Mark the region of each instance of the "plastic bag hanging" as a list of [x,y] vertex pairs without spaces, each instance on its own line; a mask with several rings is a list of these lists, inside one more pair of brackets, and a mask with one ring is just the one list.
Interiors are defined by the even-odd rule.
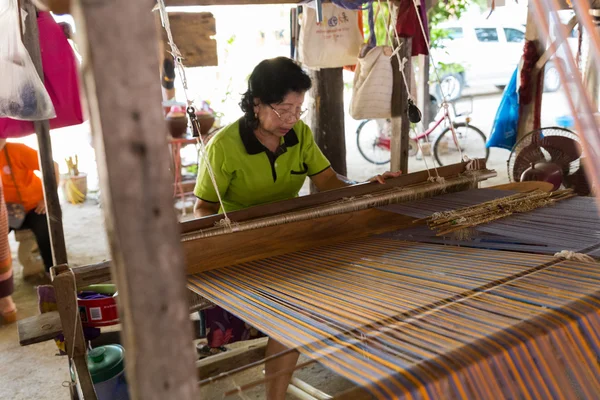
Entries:
[[0,23],[3,33],[0,37],[0,75],[2,79],[0,86],[0,117],[6,117],[14,119],[32,121],[50,119],[56,116],[54,108],[50,98],[20,37],[20,25],[17,0],[0,0]]

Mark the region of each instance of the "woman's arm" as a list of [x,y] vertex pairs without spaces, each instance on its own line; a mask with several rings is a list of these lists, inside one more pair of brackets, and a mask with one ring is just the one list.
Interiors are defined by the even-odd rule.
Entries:
[[213,215],[218,213],[220,207],[218,203],[214,203],[208,202],[197,198],[194,208],[194,216],[197,218]]
[[[331,167],[318,174],[311,177],[311,179],[319,191],[323,191],[330,190],[352,185],[359,183],[351,180],[344,176],[336,173]],[[369,179],[367,182],[377,182],[384,184],[386,179],[394,178],[401,175],[401,171],[397,172],[386,172]]]
[[352,181],[342,175],[336,173],[336,172],[330,167],[316,175],[311,176],[311,179],[319,191],[323,191],[330,190],[352,185],[358,183],[353,181]]

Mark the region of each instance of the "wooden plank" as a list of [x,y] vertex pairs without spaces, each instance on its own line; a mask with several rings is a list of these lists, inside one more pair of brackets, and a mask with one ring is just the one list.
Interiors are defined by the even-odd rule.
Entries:
[[[80,319],[75,287],[75,278],[68,266],[64,265],[51,267],[52,280],[59,314],[65,340],[65,349],[70,360],[79,359],[85,359],[87,350]],[[86,363],[77,367],[78,381],[79,386],[83,394],[83,400],[94,400],[97,398]]]
[[508,190],[520,192],[524,192],[534,190],[541,190],[546,192],[550,192],[553,188],[553,184],[546,182],[528,181],[526,182],[516,182],[489,187],[485,188],[487,189]]
[[[49,126],[49,122],[47,121],[34,121],[34,125],[38,141],[38,150],[40,169],[43,176],[43,183],[45,203],[54,265],[65,264],[68,262],[62,222],[62,212],[58,196],[58,189],[56,179]],[[39,34],[35,7],[30,0],[22,0],[22,4],[27,13],[27,17],[25,23],[25,28],[24,43],[42,81],[44,80],[39,42]]]
[[108,260],[100,263],[72,268],[76,278],[76,285],[78,289],[80,289],[90,285],[111,282],[111,274],[110,270],[112,261]]
[[333,397],[333,400],[373,400],[376,398],[372,394],[365,389],[357,386],[357,387],[347,390]]
[[408,95],[410,88],[406,86],[410,84],[410,78],[412,74],[411,62],[412,42],[412,38],[400,38],[398,45],[401,46],[399,53],[401,60],[405,58],[408,59],[404,66],[404,72],[407,82],[405,82],[399,67],[399,62],[397,57],[392,57],[393,77],[392,108],[392,123],[391,154],[390,171],[403,171],[403,173],[408,173],[408,152],[410,123],[408,119]]
[[413,218],[404,216],[375,209],[369,209],[356,212],[324,217],[312,220],[290,223],[282,225],[229,234],[226,241],[222,236],[210,237],[198,240],[183,242],[187,263],[187,273],[192,274],[229,265],[287,253],[304,249],[371,235],[399,229],[404,226],[412,226]]
[[36,7],[42,10],[47,11],[51,11],[56,14],[68,14],[70,11],[70,0],[32,0]]
[[210,6],[235,5],[266,5],[289,4],[297,4],[302,2],[302,0],[165,0],[165,4],[169,7],[182,6]]
[[194,368],[195,356],[189,349],[192,338],[186,301],[184,268],[176,216],[172,201],[172,182],[167,149],[166,125],[162,115],[160,86],[156,73],[159,69],[156,53],[156,29],[153,14],[148,11],[156,4],[154,0],[132,0],[125,2],[94,2],[74,0],[72,5],[73,13],[78,29],[77,40],[84,59],[83,74],[99,172],[105,219],[113,262],[111,271],[119,292],[118,301],[120,321],[123,327],[123,341],[127,356],[126,371],[130,396],[135,399],[166,399],[197,400],[198,392]]
[[[313,84],[310,94],[312,101],[310,113],[310,126],[313,132],[316,143],[330,162],[333,169],[339,174],[346,176],[347,172],[346,163],[346,154],[344,120],[344,100],[343,95],[344,91],[343,74],[343,68],[326,68],[310,72]],[[311,193],[317,192],[316,188],[311,183]]]
[[[181,53],[184,65],[187,67],[218,66],[217,41],[211,37],[216,35],[216,21],[213,14],[207,12],[191,13],[169,12],[169,21],[173,39]],[[162,56],[168,56],[173,57],[167,52],[171,50],[168,42],[166,30],[162,26],[159,12],[155,12],[155,19],[165,52]]]
[[58,311],[54,311],[45,313],[18,321],[18,328],[19,342],[21,346],[24,346],[46,341],[54,338],[62,332],[62,326],[59,313]]
[[268,339],[267,337],[246,342],[242,347],[229,350],[225,352],[200,360],[196,362],[197,374],[198,380],[202,380],[216,376],[233,370],[241,366],[256,362],[264,359],[265,356]]
[[[314,194],[293,199],[270,203],[228,213],[228,215],[232,221],[239,222],[250,220],[256,218],[270,216],[320,205],[350,197],[358,196],[390,189],[392,187],[401,187],[425,182],[429,176],[426,170],[403,175],[399,177],[386,180],[386,185],[375,183],[363,183],[347,187]],[[181,233],[188,233],[212,227],[223,218],[221,214],[180,223]],[[440,176],[448,178],[465,172],[466,162],[441,167],[437,169]],[[481,159],[482,168],[485,168],[485,162]]]
[[77,355],[73,360],[74,368],[77,375],[76,383],[78,391],[79,400],[83,400],[96,399],[95,389],[89,373],[87,362],[87,357],[84,355]]

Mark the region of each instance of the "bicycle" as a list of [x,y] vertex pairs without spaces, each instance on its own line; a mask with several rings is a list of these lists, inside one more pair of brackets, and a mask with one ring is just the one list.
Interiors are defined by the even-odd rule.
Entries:
[[[447,120],[447,116],[453,116],[452,120],[458,143],[463,154],[473,158],[482,158],[487,160],[489,156],[489,150],[485,145],[487,139],[484,133],[478,128],[470,124],[470,115],[473,111],[466,111],[457,115],[455,102],[450,102],[448,108],[441,107],[432,126],[414,138],[409,138],[409,156],[416,156],[420,150],[417,141],[421,141],[421,147],[431,148],[423,142],[429,142],[429,136],[434,132]],[[390,162],[391,139],[391,120],[368,119],[362,122],[357,129],[357,146],[360,153],[367,161],[377,165],[385,164]],[[448,126],[437,136],[433,144],[433,152],[435,160],[439,166],[447,165],[458,161],[458,150],[453,140],[451,127]],[[454,120],[465,118],[459,123]],[[367,155],[370,149],[373,154]]]

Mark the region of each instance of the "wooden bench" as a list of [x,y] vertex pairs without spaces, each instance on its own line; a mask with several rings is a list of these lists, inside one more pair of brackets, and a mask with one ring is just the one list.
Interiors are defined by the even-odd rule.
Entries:
[[44,271],[44,265],[40,255],[36,239],[32,231],[27,229],[15,230],[15,239],[18,243],[18,258],[19,262],[23,267],[23,278],[26,278],[30,276],[36,275]]

